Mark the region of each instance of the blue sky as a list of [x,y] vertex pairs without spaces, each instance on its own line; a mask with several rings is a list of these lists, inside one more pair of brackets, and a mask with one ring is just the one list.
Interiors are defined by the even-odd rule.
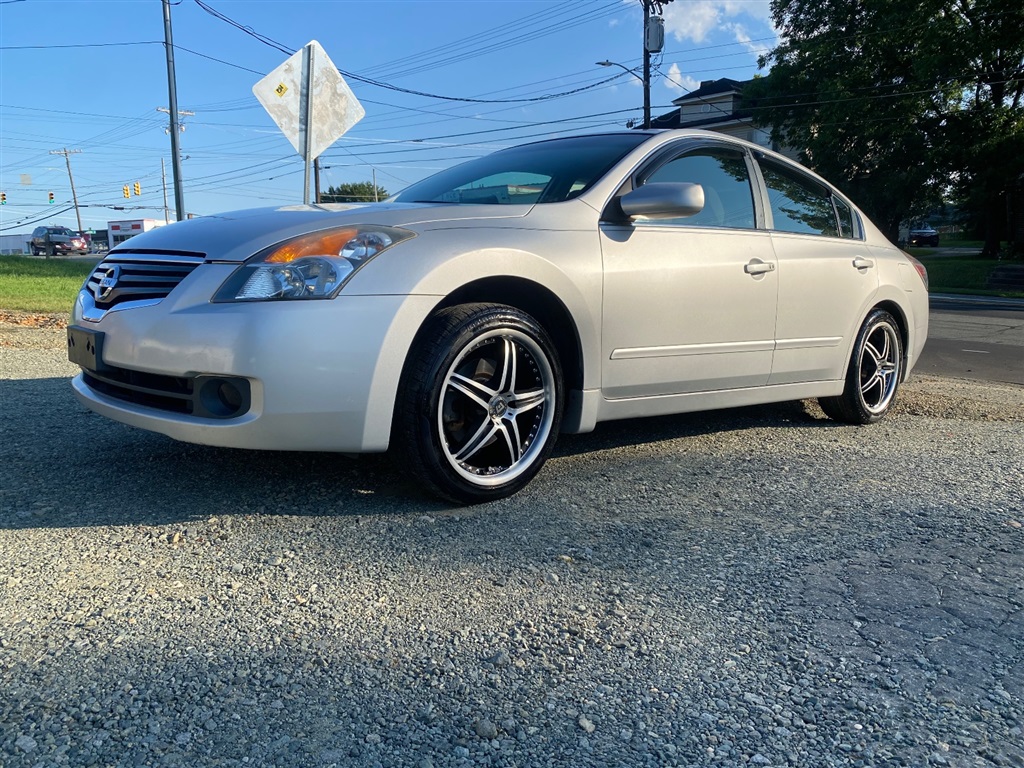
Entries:
[[[392,193],[442,168],[502,147],[549,136],[614,129],[643,116],[640,81],[619,69],[595,66],[602,59],[640,68],[642,60],[642,7],[639,0],[470,0],[439,2],[432,0],[180,0],[171,5],[179,109],[195,111],[180,138],[186,209],[197,214],[302,201],[303,162],[254,97],[251,86],[286,59],[287,53],[316,38],[340,70],[376,81],[379,85],[347,80],[366,110],[366,117],[322,155],[322,186],[372,179]],[[166,161],[172,221],[174,212],[167,116],[155,110],[168,104],[161,0],[0,0],[0,186],[8,198],[0,213],[0,233],[28,231],[38,222],[76,226],[65,159],[49,150],[82,149],[70,159],[85,228],[104,228],[108,219],[163,218],[160,158]],[[676,0],[665,7],[666,43],[651,90],[654,115],[670,110],[672,100],[708,78],[746,79],[757,73],[756,56],[774,41],[767,0]],[[143,194],[124,200],[121,186],[139,181]],[[580,89],[579,93],[538,101],[498,101],[535,98]],[[218,18],[211,11],[230,18],[255,36]],[[456,101],[451,98],[491,99],[492,103]],[[408,94],[393,88],[424,92],[430,96]]]

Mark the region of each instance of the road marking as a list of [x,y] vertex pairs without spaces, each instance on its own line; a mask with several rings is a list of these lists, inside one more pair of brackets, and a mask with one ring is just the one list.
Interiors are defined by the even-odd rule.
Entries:
[[980,350],[966,349],[962,349],[963,352],[975,353],[980,354],[988,354],[991,352]]

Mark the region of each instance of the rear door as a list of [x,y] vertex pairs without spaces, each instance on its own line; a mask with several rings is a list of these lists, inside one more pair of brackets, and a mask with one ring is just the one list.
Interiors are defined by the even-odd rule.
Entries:
[[877,290],[879,278],[872,254],[864,241],[859,219],[851,206],[827,186],[794,166],[772,158],[758,155],[757,160],[767,199],[767,213],[772,243],[778,263],[778,309],[776,325],[776,345],[770,384],[782,384],[840,379],[844,375],[849,347],[859,328],[863,308]]

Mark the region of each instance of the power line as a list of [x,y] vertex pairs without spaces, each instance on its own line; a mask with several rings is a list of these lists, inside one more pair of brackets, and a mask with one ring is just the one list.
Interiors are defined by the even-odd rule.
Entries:
[[[11,225],[0,228],[0,232],[6,231],[17,228],[32,225],[44,220],[58,216],[73,210],[74,206],[70,206],[56,211],[49,211],[44,215],[32,220],[23,219]],[[29,214],[30,217],[36,214]]]
[[[406,94],[441,100],[477,104],[502,103],[535,103],[560,98],[582,92],[619,79],[622,75],[618,74],[594,84],[559,93],[553,93],[535,97],[516,99],[485,99],[442,95],[398,86],[338,68],[339,73],[350,80]],[[195,0],[196,4],[205,11],[266,45],[290,56],[294,54],[294,50],[240,23],[211,7],[202,0]]]
[[27,45],[9,46],[0,46],[0,50],[40,50],[63,49],[95,48],[116,47],[158,44],[163,44],[160,41],[127,41],[123,42],[93,43],[67,44]]
[[[562,7],[548,8],[482,31],[470,37],[466,37],[445,43],[369,68],[368,73],[383,73],[396,67],[409,66],[422,66],[432,59],[445,56],[450,50],[465,51],[468,42],[482,39],[492,41],[508,32],[518,35],[531,26],[542,23],[558,28],[553,22],[555,18],[566,13],[576,16],[577,7],[566,2]],[[621,6],[617,1],[602,7]],[[402,76],[409,73],[401,71],[396,76]]]

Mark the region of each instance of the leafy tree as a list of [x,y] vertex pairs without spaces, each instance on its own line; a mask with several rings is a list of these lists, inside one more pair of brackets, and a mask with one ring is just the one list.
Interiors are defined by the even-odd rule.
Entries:
[[332,202],[373,202],[377,200],[383,200],[389,196],[388,192],[382,187],[376,186],[376,198],[374,184],[370,182],[353,182],[329,187],[326,193],[321,193],[320,200],[325,203]]
[[901,221],[920,214],[951,195],[984,217],[987,251],[996,250],[1006,222],[1006,195],[1024,172],[1024,104],[1024,4],[1015,0],[808,0],[772,0],[772,15],[781,36],[779,45],[760,60],[762,66],[771,66],[770,76],[756,79],[744,94],[758,124],[771,126],[777,140],[803,150],[806,163],[844,189],[893,238]]

